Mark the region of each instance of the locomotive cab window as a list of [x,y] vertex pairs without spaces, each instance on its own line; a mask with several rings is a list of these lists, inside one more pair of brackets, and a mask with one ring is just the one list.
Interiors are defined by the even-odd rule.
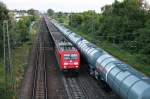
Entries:
[[69,60],[70,58],[70,54],[64,54],[64,58],[65,60]]
[[71,59],[77,59],[78,57],[78,55],[76,54],[71,54]]
[[78,55],[76,54],[64,54],[64,59],[66,60],[73,59],[77,59],[78,57]]

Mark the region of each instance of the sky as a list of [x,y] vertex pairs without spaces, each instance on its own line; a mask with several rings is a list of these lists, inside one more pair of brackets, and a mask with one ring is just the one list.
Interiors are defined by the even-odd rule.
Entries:
[[111,4],[114,0],[0,0],[1,1],[6,4],[9,9],[24,9],[26,10],[32,8],[42,11],[46,11],[49,7],[50,8],[56,11],[71,12],[80,12],[88,10],[97,10],[95,11],[99,12],[101,7],[107,4]]
[[[31,8],[32,8],[42,11],[48,11],[46,10],[50,8],[52,9],[56,11],[56,12],[60,11],[65,12],[81,12],[89,10],[95,10],[96,12],[100,12],[100,8],[107,4],[111,4],[115,1],[113,0],[0,0],[1,1],[6,4],[9,9],[17,9],[22,10],[20,9],[27,10]],[[150,3],[150,0],[148,0],[149,1]]]

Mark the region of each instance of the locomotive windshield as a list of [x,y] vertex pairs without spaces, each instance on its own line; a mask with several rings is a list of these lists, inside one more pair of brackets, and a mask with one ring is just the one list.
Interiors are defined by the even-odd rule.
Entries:
[[77,59],[77,54],[71,54],[71,59]]
[[70,54],[64,54],[64,58],[65,60],[69,60],[70,58]]
[[76,59],[78,58],[78,55],[76,54],[64,54],[64,58],[65,60]]

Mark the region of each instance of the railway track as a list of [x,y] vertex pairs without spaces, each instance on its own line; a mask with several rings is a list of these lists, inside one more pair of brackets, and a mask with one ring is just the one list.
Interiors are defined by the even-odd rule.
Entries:
[[39,23],[40,25],[37,39],[37,43],[35,45],[35,49],[36,49],[34,53],[35,59],[33,60],[34,62],[34,67],[32,89],[32,94],[31,99],[117,99],[119,98],[115,98],[111,95],[104,92],[101,88],[96,82],[95,80],[88,75],[85,71],[83,64],[81,64],[81,68],[82,67],[80,71],[79,76],[75,77],[67,77],[62,74],[59,69],[54,52],[56,52],[53,50],[54,44],[49,32],[60,32],[51,24],[49,25],[49,29],[51,29],[51,31],[48,31],[48,29],[45,23],[44,24],[44,20],[43,20]]
[[65,88],[67,92],[68,98],[71,99],[88,99],[88,98],[85,93],[81,90],[81,88],[77,83],[76,78],[67,78],[63,77],[63,80]]
[[80,74],[80,76],[76,79],[78,84],[83,92],[86,93],[86,94],[88,98],[85,99],[94,99],[92,98],[97,99],[120,99],[117,95],[110,91],[111,92],[106,92],[103,87],[103,84],[101,83],[99,83],[94,79],[90,76],[89,76],[87,71],[84,71],[86,70],[82,68],[84,68],[84,64],[82,64],[82,66],[81,70],[82,74]]
[[[67,94],[67,97],[61,99],[119,99],[115,97],[117,96],[116,95],[108,93],[105,93],[104,90],[100,89],[100,85],[99,87],[98,85],[94,79],[89,76],[84,67],[82,63],[81,66],[82,67],[83,67],[81,71],[79,72],[83,72],[78,75],[80,76],[74,77],[66,77],[61,73],[60,72],[62,81],[61,83],[63,83],[65,91],[65,94]],[[56,27],[51,23],[49,21],[47,25],[49,29],[49,32],[55,32],[60,33],[58,29],[56,29]],[[57,72],[59,72],[58,70]],[[59,99],[58,97],[57,99]]]
[[120,98],[116,96],[118,95],[113,94],[115,93],[109,92],[109,93],[104,91],[103,89],[99,89],[103,86],[102,85],[98,85],[94,79],[89,76],[89,75],[84,72],[81,73],[83,74],[81,74],[77,77],[64,77],[66,76],[62,75],[62,80],[69,99],[120,99]]
[[48,92],[47,87],[47,76],[46,71],[45,56],[45,41],[43,37],[44,32],[46,31],[44,27],[46,27],[43,20],[41,20],[39,28],[39,32],[38,37],[36,48],[36,57],[35,64],[34,75],[32,94],[32,99],[48,99],[47,90]]

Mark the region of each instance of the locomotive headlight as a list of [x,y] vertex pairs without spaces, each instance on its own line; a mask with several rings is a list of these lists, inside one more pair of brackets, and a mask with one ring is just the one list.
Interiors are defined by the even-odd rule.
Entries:
[[68,66],[64,66],[64,69],[68,68],[66,67]]
[[78,65],[78,62],[74,62],[74,65]]
[[68,63],[64,62],[64,65],[68,65]]
[[80,66],[75,66],[77,68]]

